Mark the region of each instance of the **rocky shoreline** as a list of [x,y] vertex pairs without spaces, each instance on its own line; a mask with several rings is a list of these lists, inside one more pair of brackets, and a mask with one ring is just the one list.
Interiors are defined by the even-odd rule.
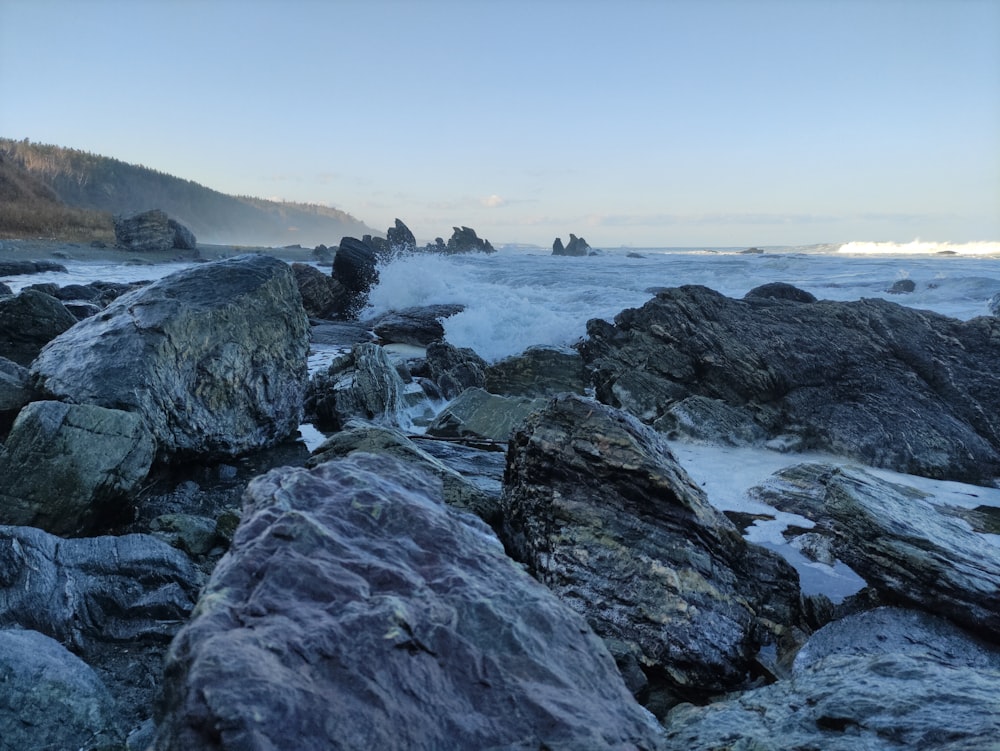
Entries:
[[[59,297],[37,289],[0,297],[0,671],[0,735],[11,748],[166,749],[318,748],[495,749],[964,749],[993,747],[1000,727],[994,696],[1000,685],[1000,551],[996,508],[956,510],[860,469],[803,462],[755,488],[756,498],[803,521],[787,538],[817,562],[845,561],[866,579],[868,588],[840,603],[802,593],[795,570],[777,553],[746,541],[740,528],[753,521],[720,513],[674,458],[666,438],[693,438],[731,445],[821,448],[911,474],[986,483],[1000,465],[999,319],[959,322],[886,303],[829,303],[774,286],[735,301],[703,288],[668,289],[611,322],[593,320],[577,349],[536,348],[493,365],[442,340],[439,320],[457,309],[412,310],[383,321],[349,321],[356,304],[329,294],[366,294],[368,247],[354,240],[349,267],[333,258],[330,273],[300,268],[314,251],[200,247],[200,263],[156,282],[97,299],[79,320]],[[120,260],[121,250],[2,240],[0,260]],[[311,378],[305,368],[309,344],[325,337],[351,350]],[[305,419],[328,437],[311,453],[294,437]],[[416,348],[409,357],[390,356],[393,342]],[[420,436],[402,428],[424,409]],[[152,263],[177,260],[174,250],[141,258]]]

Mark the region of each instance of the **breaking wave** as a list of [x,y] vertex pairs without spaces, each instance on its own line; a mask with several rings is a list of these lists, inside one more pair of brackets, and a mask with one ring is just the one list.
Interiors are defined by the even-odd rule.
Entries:
[[915,240],[907,243],[885,242],[872,242],[858,241],[845,243],[838,248],[839,253],[863,255],[917,255],[940,254],[971,255],[1000,255],[1000,242],[990,241],[957,243]]

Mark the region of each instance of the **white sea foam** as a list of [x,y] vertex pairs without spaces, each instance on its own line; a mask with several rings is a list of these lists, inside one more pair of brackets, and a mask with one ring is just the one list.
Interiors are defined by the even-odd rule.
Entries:
[[971,242],[959,243],[922,241],[918,239],[907,243],[854,241],[843,244],[838,249],[838,253],[861,255],[921,255],[951,253],[962,255],[1000,255],[1000,242]]

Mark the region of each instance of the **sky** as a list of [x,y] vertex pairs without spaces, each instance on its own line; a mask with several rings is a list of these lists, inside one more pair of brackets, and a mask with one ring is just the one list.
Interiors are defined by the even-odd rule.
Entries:
[[768,246],[857,241],[1000,241],[1000,0],[319,0],[0,0],[0,137],[64,146],[141,164],[227,193],[331,205],[383,231],[399,216],[423,243],[465,224],[494,242],[547,245],[574,232],[596,247]]

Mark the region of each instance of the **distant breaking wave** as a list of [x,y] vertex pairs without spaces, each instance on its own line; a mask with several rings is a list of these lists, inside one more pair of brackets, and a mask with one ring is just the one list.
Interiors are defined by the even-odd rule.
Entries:
[[840,245],[838,253],[865,255],[888,255],[892,254],[909,255],[921,255],[945,253],[951,253],[959,255],[1000,255],[1000,242],[970,242],[964,243],[930,242],[916,240],[906,243],[884,242],[851,242]]

